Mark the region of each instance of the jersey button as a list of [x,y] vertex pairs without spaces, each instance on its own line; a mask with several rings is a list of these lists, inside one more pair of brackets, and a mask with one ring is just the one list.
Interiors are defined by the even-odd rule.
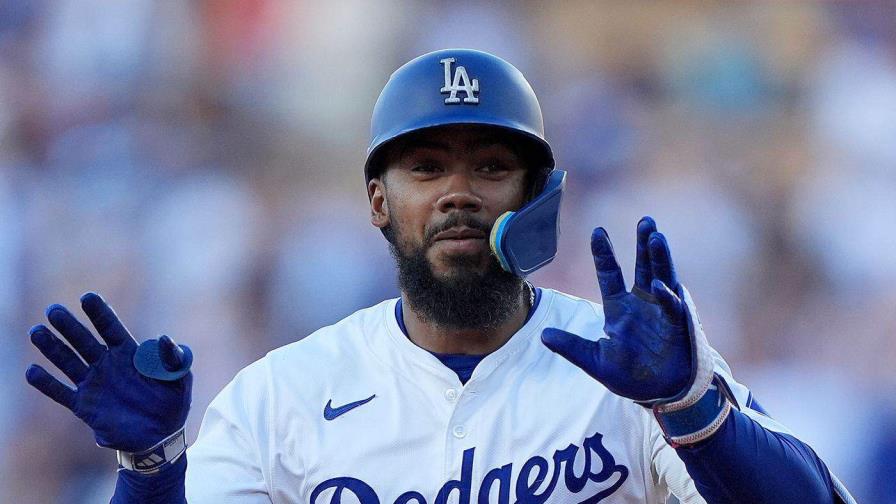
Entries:
[[452,402],[456,401],[458,397],[458,393],[456,389],[452,388],[450,388],[445,391],[445,399],[450,402]]
[[452,431],[454,437],[459,438],[464,438],[466,435],[466,431],[463,425],[455,425]]

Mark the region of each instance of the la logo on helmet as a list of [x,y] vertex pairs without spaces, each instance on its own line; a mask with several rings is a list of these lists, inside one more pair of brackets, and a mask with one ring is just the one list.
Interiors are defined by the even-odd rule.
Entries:
[[439,60],[444,69],[444,85],[439,92],[444,93],[450,93],[448,97],[444,100],[445,104],[457,104],[462,102],[457,95],[458,91],[463,91],[466,95],[462,103],[479,104],[479,98],[474,94],[479,92],[479,83],[478,79],[470,79],[464,66],[457,66],[452,80],[451,71],[451,66],[456,60],[453,56]]

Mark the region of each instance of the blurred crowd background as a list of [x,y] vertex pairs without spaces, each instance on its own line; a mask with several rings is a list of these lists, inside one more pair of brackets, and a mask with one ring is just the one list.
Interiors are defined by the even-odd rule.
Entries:
[[109,501],[115,476],[114,453],[95,446],[89,430],[70,414],[26,385],[23,372],[29,362],[47,363],[28,342],[27,331],[55,301],[77,308],[79,294],[95,289],[110,301],[139,340],[165,333],[192,346],[196,355],[191,440],[209,400],[240,368],[273,349],[398,292],[386,243],[370,222],[362,171],[372,106],[392,70],[416,55],[443,47],[474,47],[500,55],[522,69],[539,96],[559,166],[569,171],[559,256],[532,279],[535,283],[599,301],[588,244],[592,226],[606,226],[627,272],[633,268],[635,225],[640,215],[653,215],[670,241],[681,278],[694,295],[710,339],[766,408],[811,444],[863,503],[896,503],[896,209],[896,2],[521,2],[301,1],[1,0],[0,5],[0,325],[4,337],[0,352],[0,503],[86,503]]

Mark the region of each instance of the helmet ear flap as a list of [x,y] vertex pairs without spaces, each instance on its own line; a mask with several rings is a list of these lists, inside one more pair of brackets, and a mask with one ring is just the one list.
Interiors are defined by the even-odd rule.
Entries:
[[517,211],[506,212],[499,217],[492,229],[489,240],[490,248],[503,269],[519,277],[524,277],[552,261],[557,251],[559,232],[559,214],[565,182],[566,173],[561,170],[553,170],[540,193]]

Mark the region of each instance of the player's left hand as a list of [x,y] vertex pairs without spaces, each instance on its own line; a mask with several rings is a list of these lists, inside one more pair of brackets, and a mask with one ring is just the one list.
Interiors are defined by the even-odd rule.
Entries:
[[682,289],[677,280],[668,244],[650,217],[643,217],[637,227],[637,249],[634,288],[627,292],[622,273],[606,231],[598,226],[592,234],[591,247],[602,297],[605,318],[604,331],[607,336],[592,341],[556,328],[546,328],[542,334],[542,340],[547,347],[564,357],[606,386],[613,393],[642,403],[655,404],[682,394],[692,383],[692,347]]

